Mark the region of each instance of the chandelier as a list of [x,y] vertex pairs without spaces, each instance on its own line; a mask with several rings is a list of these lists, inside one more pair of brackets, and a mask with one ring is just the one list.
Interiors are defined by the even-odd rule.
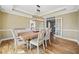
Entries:
[[41,8],[40,5],[36,5],[36,7],[37,7],[35,11],[36,11],[36,15],[32,15],[32,19],[38,21],[43,21],[43,17],[39,16],[40,12],[41,12],[40,9]]

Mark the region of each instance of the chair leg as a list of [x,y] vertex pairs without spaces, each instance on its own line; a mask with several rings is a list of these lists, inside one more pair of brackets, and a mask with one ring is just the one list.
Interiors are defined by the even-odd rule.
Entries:
[[55,35],[53,38],[56,39]]
[[50,45],[51,45],[51,43],[50,39],[48,40]]
[[37,45],[37,54],[39,54],[39,45]]
[[31,51],[31,43],[30,45],[30,53]]
[[47,48],[47,43],[45,39],[45,45]]
[[28,49],[28,40],[27,42],[27,51]]
[[43,42],[43,48],[45,51],[45,47]]

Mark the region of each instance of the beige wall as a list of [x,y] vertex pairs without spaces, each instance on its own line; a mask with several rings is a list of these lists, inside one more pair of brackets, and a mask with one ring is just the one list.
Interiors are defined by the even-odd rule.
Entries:
[[79,9],[78,11],[78,31],[79,29]]
[[77,29],[77,25],[78,17],[78,12],[75,12],[71,13],[58,16],[56,17],[61,18],[63,19],[63,29]]
[[[60,15],[61,16],[56,16],[56,18],[62,18],[63,19],[62,23],[63,21],[63,26],[62,24],[63,29],[63,37],[74,39],[77,39],[77,34],[76,30],[78,30],[78,11],[76,12],[71,13]],[[68,29],[69,31],[64,31],[64,30]],[[69,30],[74,30],[72,31]]]
[[[1,16],[1,11],[0,13],[0,29],[2,27],[2,23]],[[1,37],[2,31],[1,33],[0,31],[0,39]]]
[[79,42],[79,9],[78,11],[78,29],[77,38]]
[[0,16],[1,14],[1,20],[0,21],[2,24],[2,28],[25,28],[29,27],[28,23],[29,25],[29,19],[25,17],[21,16],[18,16],[14,15],[1,12]]
[[[28,28],[30,26],[29,23],[29,18],[21,16],[14,15],[2,12],[0,12],[0,28],[4,29],[8,29],[21,28]],[[7,35],[7,33],[6,32],[4,33],[2,34],[6,34]],[[8,36],[12,36],[10,35],[8,35]],[[8,33],[9,33],[9,32],[8,31]],[[4,36],[5,36],[6,35],[4,35]]]
[[2,28],[2,14],[1,16],[2,13],[0,11],[0,28]]

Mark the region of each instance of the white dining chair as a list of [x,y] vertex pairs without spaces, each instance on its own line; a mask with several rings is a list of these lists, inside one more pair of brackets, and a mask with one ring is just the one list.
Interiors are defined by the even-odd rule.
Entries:
[[39,53],[39,47],[42,43],[43,45],[43,49],[45,49],[44,44],[44,31],[40,31],[38,34],[38,37],[34,39],[33,38],[30,42],[30,51],[32,47],[32,45],[38,46],[37,47],[37,53]]
[[47,48],[47,42],[48,40],[49,44],[51,44],[50,37],[51,28],[46,28],[45,31],[46,29],[45,33],[46,32],[44,40],[45,40],[45,45]]
[[28,51],[28,41],[24,41],[24,39],[20,36],[18,36],[18,33],[22,32],[19,30],[14,30],[14,34],[16,39],[16,45],[20,46],[21,45],[26,45]]

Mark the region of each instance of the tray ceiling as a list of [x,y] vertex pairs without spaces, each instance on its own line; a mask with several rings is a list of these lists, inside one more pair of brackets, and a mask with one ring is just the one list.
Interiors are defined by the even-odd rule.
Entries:
[[[34,15],[42,15],[40,16],[44,15],[54,12],[61,10],[64,8],[67,9],[74,9],[72,8],[76,6],[72,5],[38,5],[41,7],[39,8],[35,5],[2,5],[1,7],[4,9],[11,11],[12,10],[19,11],[27,14]],[[41,11],[39,13],[35,10],[39,9]]]

